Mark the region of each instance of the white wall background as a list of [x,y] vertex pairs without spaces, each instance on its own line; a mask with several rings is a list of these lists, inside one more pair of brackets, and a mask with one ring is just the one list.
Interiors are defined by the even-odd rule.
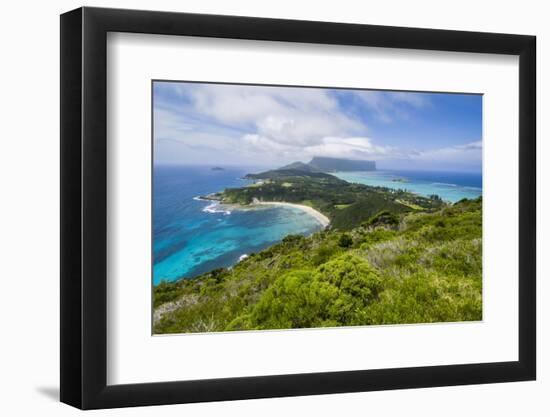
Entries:
[[[59,207],[59,14],[82,5],[79,1],[61,0],[56,2],[9,2],[3,5],[0,28],[1,58],[0,121],[0,179],[3,198],[0,207],[0,251],[2,263],[0,370],[0,410],[3,415],[31,415],[38,412],[48,415],[77,415],[76,410],[57,402],[58,391],[59,229],[58,213]],[[550,221],[540,214],[550,210],[550,193],[542,188],[550,179],[550,168],[542,163],[550,160],[550,148],[541,140],[548,132],[548,122],[543,118],[550,93],[550,84],[543,73],[549,74],[550,34],[544,2],[533,0],[513,1],[472,1],[448,2],[416,0],[361,2],[349,0],[321,1],[190,0],[186,2],[166,0],[89,1],[85,5],[207,13],[228,14],[420,27],[533,34],[538,36],[539,235],[539,283],[538,287],[539,375],[537,382],[336,395],[99,411],[93,415],[163,416],[187,414],[197,416],[268,416],[312,414],[319,415],[400,415],[417,416],[515,415],[544,416],[550,414],[550,363],[548,356],[550,341],[550,302],[543,302],[550,294],[550,263],[543,259],[550,249]]]

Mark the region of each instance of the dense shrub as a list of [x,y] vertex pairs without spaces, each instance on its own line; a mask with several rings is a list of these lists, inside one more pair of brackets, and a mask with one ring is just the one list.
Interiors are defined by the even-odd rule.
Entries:
[[399,217],[398,215],[387,210],[384,210],[377,213],[368,220],[363,225],[376,227],[377,226],[387,226],[394,227],[399,224]]
[[262,296],[246,320],[237,321],[233,326],[239,325],[259,329],[321,327],[343,325],[358,322],[358,314],[371,302],[377,297],[381,289],[381,282],[375,270],[365,261],[351,255],[345,255],[320,266],[317,270],[301,271],[295,271],[281,276]]
[[326,262],[336,253],[336,249],[333,245],[327,244],[323,244],[316,250],[312,259],[313,265],[317,266],[322,264]]
[[342,233],[344,234],[341,234],[339,239],[338,241],[338,245],[343,248],[348,248],[352,246],[353,244],[353,240],[351,236],[347,233]]
[[468,277],[453,275],[443,275],[434,272],[422,271],[409,276],[393,277],[388,277],[387,287],[380,297],[379,302],[368,306],[364,315],[366,324],[392,324],[482,320],[481,276]]

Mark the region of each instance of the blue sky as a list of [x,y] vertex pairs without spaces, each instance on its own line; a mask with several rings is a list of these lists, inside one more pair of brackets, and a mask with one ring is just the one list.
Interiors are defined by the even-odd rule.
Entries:
[[324,88],[278,87],[173,82],[155,82],[153,90],[155,164],[206,164],[274,167],[296,161],[308,161],[314,156],[326,156],[375,160],[379,168],[461,171],[481,171],[482,148],[482,95],[329,89]]

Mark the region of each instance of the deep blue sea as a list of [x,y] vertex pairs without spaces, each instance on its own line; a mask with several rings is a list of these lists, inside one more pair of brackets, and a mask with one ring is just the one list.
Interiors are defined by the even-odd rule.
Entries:
[[153,200],[153,281],[155,285],[163,280],[170,281],[186,277],[193,277],[216,268],[234,265],[242,255],[257,252],[279,241],[288,234],[298,234],[307,235],[319,230],[323,227],[312,217],[299,209],[287,207],[265,207],[249,210],[228,209],[211,202],[197,200],[196,197],[219,191],[229,187],[241,187],[250,182],[239,178],[250,172],[258,172],[263,169],[246,169],[226,168],[222,171],[216,171],[208,167],[155,166],[153,179],[154,183]]
[[[250,182],[240,179],[247,173],[263,170],[250,168],[245,169],[229,168],[220,171],[205,167],[154,166],[153,215],[153,281],[155,285],[163,280],[172,281],[181,278],[189,278],[217,268],[234,265],[242,255],[257,252],[279,241],[288,234],[308,235],[323,228],[314,218],[299,209],[288,207],[265,207],[247,210],[227,208],[211,201],[197,200],[198,196],[220,191],[229,187],[242,187]],[[371,172],[343,172],[334,174],[347,181],[392,188],[403,188],[422,195],[437,194],[445,200],[453,202],[465,198],[475,198],[481,194],[481,174],[405,171],[375,171]]]
[[420,195],[427,196],[434,194],[439,195],[444,201],[455,202],[465,198],[471,199],[476,198],[482,194],[482,173],[460,172],[403,171],[397,170],[378,170],[376,171],[350,172],[341,172],[332,174],[346,181],[374,186],[379,186],[394,189],[403,189]]

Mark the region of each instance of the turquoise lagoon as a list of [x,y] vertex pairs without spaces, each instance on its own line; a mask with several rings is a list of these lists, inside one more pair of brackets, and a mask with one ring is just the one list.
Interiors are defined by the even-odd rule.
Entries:
[[164,280],[171,281],[183,278],[190,278],[217,268],[233,266],[244,255],[264,249],[278,242],[288,234],[308,235],[322,229],[322,225],[311,216],[301,210],[292,207],[272,206],[246,210],[223,207],[214,202],[200,200],[196,197],[223,190],[229,187],[243,187],[249,182],[241,179],[245,174],[263,170],[251,168],[246,169],[228,168],[217,170],[206,167],[155,166],[153,179],[154,183],[153,196],[153,281],[155,285]]
[[479,197],[482,193],[482,177],[481,173],[466,172],[443,172],[421,171],[377,170],[377,171],[345,172],[337,172],[332,174],[343,180],[354,183],[358,183],[373,186],[378,186],[393,189],[403,189],[424,196],[429,196],[435,194],[439,196],[444,200],[450,202],[455,202],[465,198],[472,199]]

